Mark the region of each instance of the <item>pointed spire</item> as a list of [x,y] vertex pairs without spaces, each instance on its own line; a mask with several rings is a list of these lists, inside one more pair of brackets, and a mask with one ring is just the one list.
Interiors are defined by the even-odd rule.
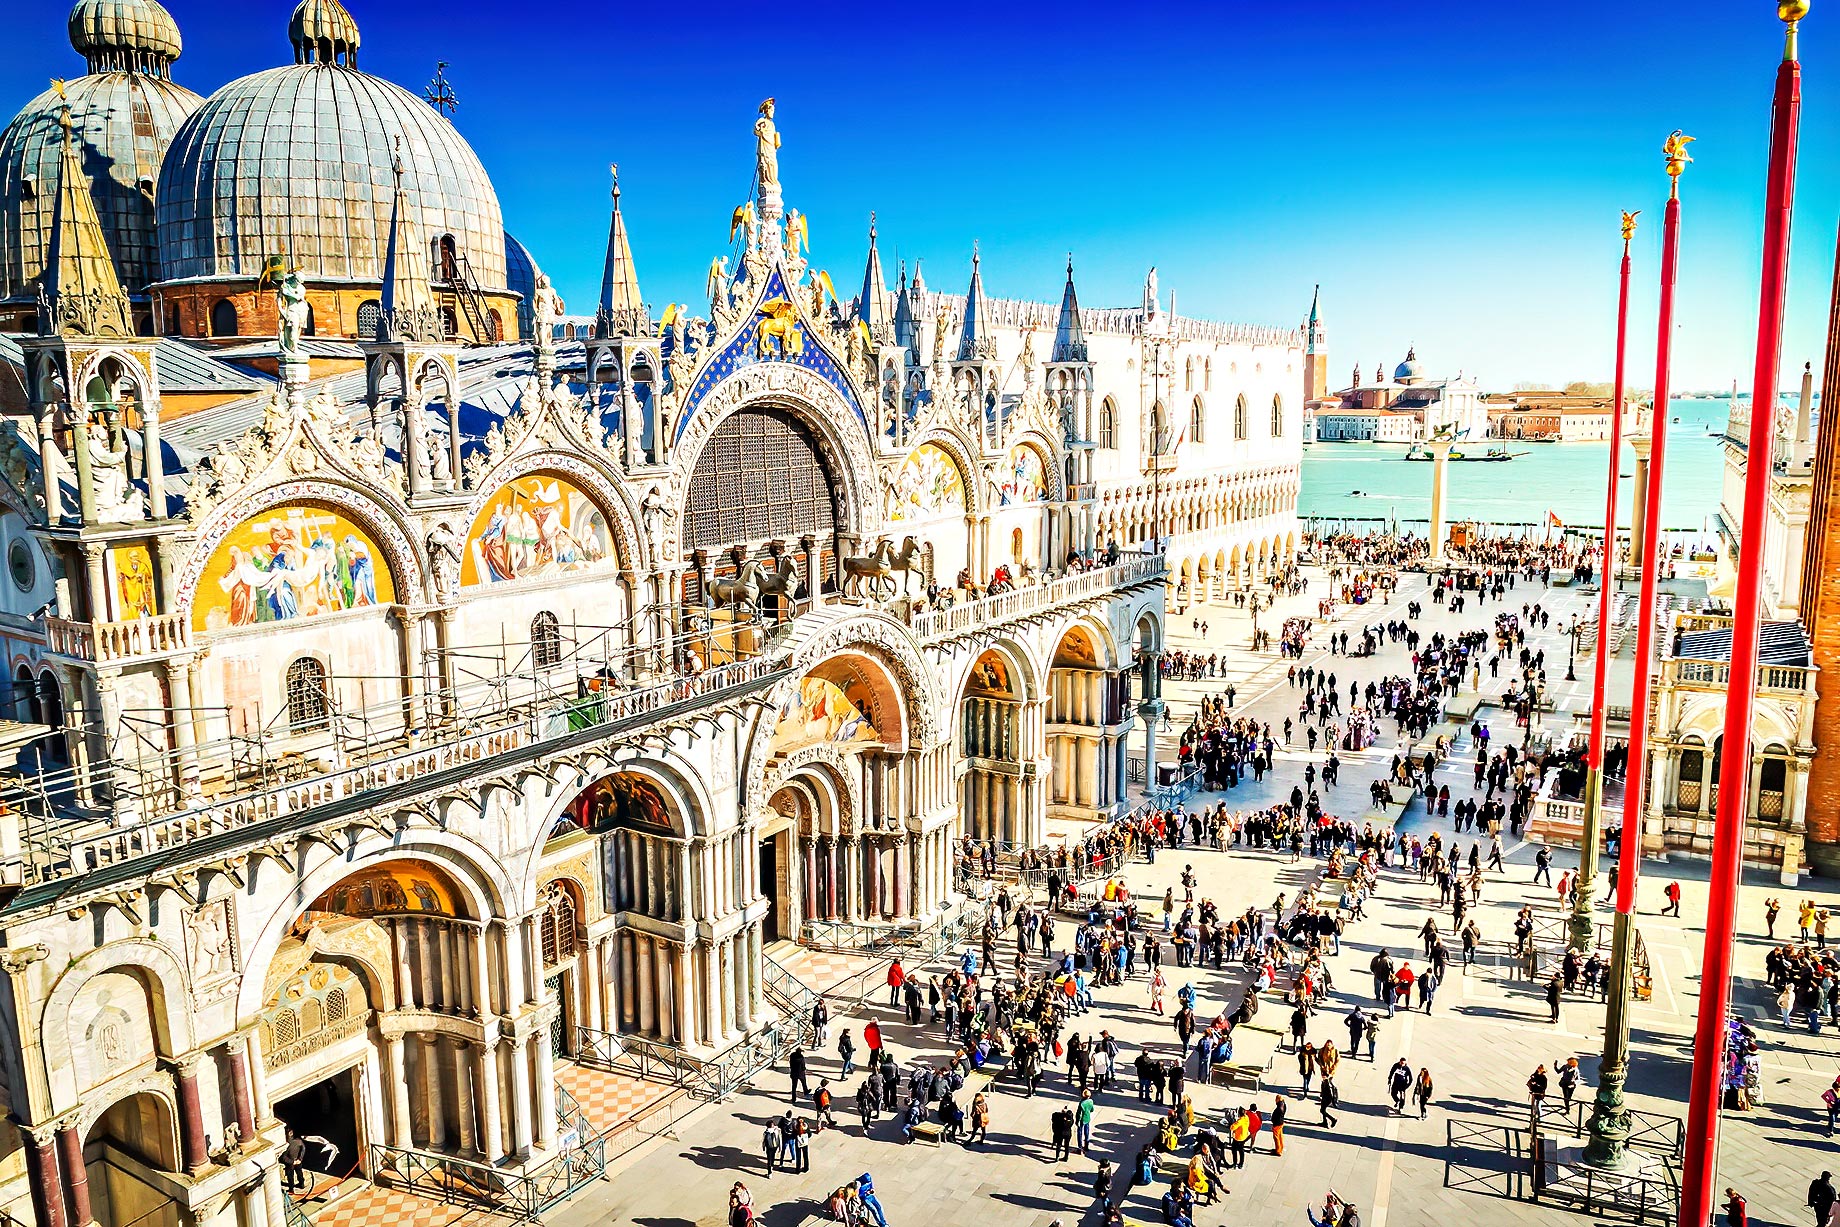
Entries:
[[374,339],[379,342],[440,339],[445,334],[434,307],[423,250],[415,235],[412,212],[403,182],[405,170],[399,136],[393,166],[395,182],[389,235],[381,287],[378,319]]
[[1320,294],[1319,283],[1313,292],[1312,303],[1306,329],[1306,354],[1325,354],[1327,349],[1326,338],[1321,322],[1319,306]]
[[1088,361],[1088,353],[1073,276],[1073,257],[1068,254],[1066,279],[1050,361],[1056,363]]
[[916,259],[916,269],[911,285],[911,290],[917,303],[921,302],[927,290],[922,271],[922,263],[921,259]]
[[857,299],[856,315],[867,327],[871,337],[879,341],[886,339],[890,334],[892,327],[891,310],[888,291],[879,255],[875,215],[872,211],[869,232],[869,249],[862,287]]
[[63,105],[59,119],[63,133],[50,245],[40,283],[40,334],[47,336],[132,336],[134,332],[129,306],[107,249],[88,180],[84,174],[74,138],[69,103]]
[[914,305],[917,296],[911,293],[908,285],[904,260],[899,263],[899,281],[896,293],[892,324],[892,330],[895,343],[907,349],[907,365],[916,366],[920,365],[920,342]]
[[972,276],[966,299],[961,336],[957,356],[959,362],[996,358],[995,340],[986,330],[986,318],[988,314],[981,277],[979,248],[974,241],[974,251]]
[[1351,377],[1351,387],[1357,388],[1361,386],[1361,375],[1358,360],[1354,365]]
[[620,205],[621,190],[617,180],[617,164],[609,167],[612,177],[612,208],[597,320],[597,335],[604,336],[642,334],[645,330],[645,312]]

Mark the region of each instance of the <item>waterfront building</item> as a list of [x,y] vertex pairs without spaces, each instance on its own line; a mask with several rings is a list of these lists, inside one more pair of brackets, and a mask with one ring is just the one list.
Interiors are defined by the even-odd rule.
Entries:
[[1380,368],[1371,382],[1364,382],[1356,365],[1349,387],[1315,401],[1311,411],[1317,440],[1369,440],[1385,442],[1417,442],[1440,430],[1451,429],[1459,438],[1480,440],[1488,434],[1488,412],[1475,381],[1461,376],[1449,379],[1428,379],[1413,347],[1388,380]]
[[[9,132],[55,126],[30,173],[49,204],[36,266],[15,254],[1,356],[24,391],[0,424],[0,630],[14,682],[13,722],[0,728],[18,768],[0,777],[0,1084],[8,1107],[0,1208],[27,1224],[284,1224],[279,1155],[287,1122],[310,1122],[362,1171],[469,1159],[554,1191],[594,1173],[552,1166],[570,1131],[555,1069],[587,1048],[623,1044],[684,1068],[724,1058],[743,1071],[778,1053],[803,991],[774,956],[813,925],[924,927],[958,904],[951,845],[963,834],[1027,844],[1121,811],[1155,769],[1165,611],[1272,575],[1295,556],[1302,334],[1175,315],[1149,275],[1140,304],[1081,307],[1070,264],[1058,303],[989,297],[975,250],[958,296],[884,275],[872,226],[861,292],[842,303],[811,263],[809,226],[784,199],[773,101],[754,120],[754,185],[709,273],[706,314],[647,308],[615,187],[597,309],[569,316],[533,258],[505,235],[490,180],[443,114],[358,67],[359,25],[338,0],[301,0],[290,27],[296,63],[241,79],[193,106],[146,172],[154,214],[111,215],[114,188],[86,172],[138,114],[67,95],[34,101]],[[179,36],[154,0],[84,0],[81,41],[95,71],[166,79]],[[348,148],[366,203],[356,210],[341,159],[293,163],[333,134]]]
[[1613,425],[1611,398],[1542,391],[1521,391],[1505,396],[1485,396],[1483,400],[1488,420],[1488,434],[1491,438],[1533,441],[1581,442],[1607,442]]

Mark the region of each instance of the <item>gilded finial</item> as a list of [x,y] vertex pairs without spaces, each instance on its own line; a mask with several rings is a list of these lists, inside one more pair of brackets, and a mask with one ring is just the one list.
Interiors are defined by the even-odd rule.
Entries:
[[59,99],[62,100],[67,98],[66,89],[66,80],[61,78],[52,78],[50,81],[50,88]]
[[1798,43],[1797,38],[1799,22],[1806,17],[1811,5],[1811,0],[1778,0],[1778,17],[1786,25],[1784,61],[1792,61],[1798,58]]
[[611,162],[609,166],[612,196],[617,199],[620,195],[620,191],[618,175],[618,167],[617,162]]
[[1670,177],[1670,197],[1677,196],[1678,192],[1679,179],[1686,165],[1694,160],[1688,153],[1686,147],[1697,139],[1676,128],[1665,141],[1663,148],[1667,172]]
[[1632,240],[1637,227],[1637,219],[1641,211],[1622,211],[1621,234],[1626,244]]
[[392,169],[399,188],[405,170],[405,165],[402,154],[402,139],[399,134],[395,139]]

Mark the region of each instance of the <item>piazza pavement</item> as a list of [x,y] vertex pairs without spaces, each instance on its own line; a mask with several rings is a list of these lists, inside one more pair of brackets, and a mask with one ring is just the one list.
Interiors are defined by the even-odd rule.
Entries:
[[[1143,972],[1121,987],[1095,990],[1096,1007],[1064,1028],[1087,1037],[1107,1028],[1123,1042],[1119,1084],[1098,1095],[1093,1154],[1051,1163],[1049,1114],[1075,1097],[1062,1069],[1052,1066],[1032,1100],[1004,1080],[993,1086],[989,1144],[904,1144],[889,1114],[865,1136],[853,1107],[858,1075],[837,1083],[836,1033],[876,1017],[896,1057],[944,1063],[951,1050],[937,1026],[913,1028],[876,992],[864,1014],[832,1018],[832,1047],[811,1054],[811,1079],[833,1078],[838,1126],[815,1139],[809,1174],[765,1173],[759,1145],[764,1124],[788,1105],[785,1069],[763,1073],[751,1088],[693,1113],[619,1160],[602,1180],[543,1217],[554,1227],[620,1222],[646,1227],[704,1227],[725,1222],[729,1186],[744,1180],[766,1227],[790,1227],[822,1212],[831,1191],[870,1171],[891,1225],[1001,1223],[1008,1227],[1097,1222],[1092,1186],[1098,1158],[1112,1161],[1120,1190],[1159,1110],[1139,1103],[1128,1065],[1140,1046],[1171,1057],[1179,1046],[1168,1019],[1151,1013]],[[1397,1223],[1585,1221],[1568,1210],[1525,1200],[1503,1148],[1527,1122],[1525,1080],[1536,1065],[1578,1056],[1585,1075],[1578,1096],[1588,1103],[1594,1084],[1605,1006],[1582,995],[1567,997],[1555,1026],[1538,987],[1517,979],[1507,957],[1488,957],[1466,973],[1449,935],[1454,963],[1430,1013],[1412,1012],[1381,1022],[1376,1062],[1343,1058],[1338,1128],[1321,1128],[1315,1102],[1299,1103],[1296,1060],[1279,1052],[1256,1094],[1188,1083],[1200,1117],[1251,1101],[1268,1116],[1277,1092],[1293,1098],[1285,1156],[1273,1156],[1267,1132],[1243,1169],[1226,1173],[1227,1197],[1197,1212],[1196,1223],[1301,1223],[1330,1187],[1359,1206],[1368,1227]],[[1764,1058],[1763,1101],[1754,1113],[1727,1113],[1718,1179],[1746,1195],[1755,1224],[1803,1223],[1806,1183],[1840,1156],[1822,1132],[1821,1092],[1840,1070],[1840,1031],[1783,1030],[1759,984],[1765,951],[1761,900],[1779,893],[1789,922],[1802,896],[1840,907],[1840,894],[1821,881],[1787,889],[1761,870],[1747,875],[1740,911],[1737,1005],[1757,1022]],[[1645,862],[1638,904],[1652,969],[1652,998],[1633,1007],[1631,1106],[1683,1118],[1706,893],[1703,861]],[[1435,887],[1408,870],[1388,869],[1365,920],[1353,922],[1330,966],[1334,992],[1311,1023],[1310,1040],[1347,1042],[1343,1018],[1354,1004],[1371,1005],[1368,963],[1379,948],[1421,964],[1417,930],[1428,913],[1450,928]],[[1250,615],[1213,606],[1171,619],[1171,648],[1225,651],[1231,663],[1223,677],[1166,686],[1176,730],[1185,725],[1199,698],[1236,685],[1237,707],[1279,728],[1302,694],[1286,682],[1287,659],[1249,652]],[[1160,897],[1191,863],[1200,879],[1195,896],[1215,900],[1230,915],[1316,881],[1320,864],[1263,851],[1180,848],[1131,865],[1123,877],[1137,897]],[[1593,594],[1534,583],[1456,616],[1427,600],[1420,631],[1487,628],[1499,611],[1537,600],[1552,613],[1550,627],[1530,639],[1544,650],[1558,710],[1547,718],[1560,737],[1587,700],[1589,657],[1578,661],[1579,683],[1565,684],[1565,623],[1596,608]],[[1505,836],[1507,870],[1489,874],[1475,916],[1489,945],[1511,938],[1512,917],[1526,903],[1543,919],[1559,915],[1556,892],[1531,883],[1535,849]],[[1390,720],[1373,751],[1342,755],[1342,783],[1323,794],[1327,810],[1358,820],[1367,810],[1368,782],[1389,770],[1397,740]],[[1403,641],[1362,660],[1329,655],[1321,625],[1301,662],[1334,671],[1340,686],[1410,670]],[[1392,1114],[1384,1084],[1386,1068],[1399,1056],[1432,1072],[1438,1094],[1427,1119]],[[1309,758],[1297,746],[1264,781],[1189,802],[1248,809],[1286,798]],[[1192,981],[1201,1019],[1239,1001],[1244,971],[1166,967],[1171,992]],[[1344,608],[1333,625],[1358,643],[1360,626],[1404,614],[1407,600],[1425,597],[1425,578],[1408,574],[1389,604]],[[1307,592],[1260,616],[1266,630],[1287,614],[1313,615],[1328,578],[1312,568]],[[1131,1190],[1123,1207],[1128,1220],[1158,1224],[1160,1188]],[[1467,752],[1440,770],[1457,800],[1473,793]],[[1495,747],[1521,738],[1509,712],[1485,705]],[[1415,803],[1398,825],[1407,836],[1449,829]],[[1665,879],[1682,882],[1684,919],[1659,917]],[[1258,1021],[1283,1030],[1290,1010],[1271,994]],[[1553,874],[1575,864],[1575,854],[1559,851]],[[1057,946],[1072,936],[1072,923],[1059,922]],[[1473,835],[1454,836],[1465,853]]]

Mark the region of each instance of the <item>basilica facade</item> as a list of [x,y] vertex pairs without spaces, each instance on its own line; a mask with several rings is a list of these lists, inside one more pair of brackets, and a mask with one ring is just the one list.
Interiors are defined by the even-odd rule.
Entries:
[[[771,99],[753,119],[754,186],[708,270],[705,311],[646,307],[616,187],[599,303],[579,327],[501,220],[489,179],[446,115],[358,68],[359,26],[338,0],[301,0],[288,27],[296,59],[199,98],[171,84],[179,29],[156,0],[81,0],[70,29],[92,72],[31,103],[0,138],[1,355],[25,392],[0,421],[0,630],[15,691],[0,792],[0,1083],[0,1201],[15,1220],[39,1224],[282,1224],[294,1214],[276,1164],[287,1126],[326,1140],[321,1171],[544,1171],[576,1138],[553,1077],[557,1063],[628,1044],[702,1063],[755,1040],[786,1011],[773,953],[819,924],[922,927],[958,904],[952,849],[963,836],[1037,845],[1127,810],[1157,775],[1158,665],[1168,615],[1270,577],[1293,558],[1305,373],[1302,332],[1177,317],[1149,274],[1140,304],[1082,308],[1070,262],[1058,303],[993,297],[974,251],[959,294],[883,269],[873,226],[859,292],[840,299],[779,179],[780,128]],[[142,94],[172,101],[155,130],[105,100]],[[143,174],[116,177],[105,149],[131,149]]]

